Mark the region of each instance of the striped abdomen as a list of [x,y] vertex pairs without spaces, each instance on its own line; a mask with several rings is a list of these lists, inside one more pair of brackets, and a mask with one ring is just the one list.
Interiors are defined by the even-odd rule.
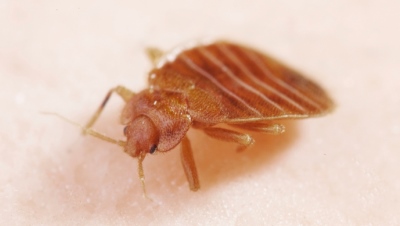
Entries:
[[163,89],[186,93],[193,120],[210,123],[235,123],[268,120],[282,118],[302,118],[321,115],[329,111],[333,106],[333,102],[321,88],[313,82],[291,69],[271,58],[249,48],[225,42],[218,42],[208,45],[201,45],[191,49],[184,50],[174,56],[166,55],[164,63],[150,73],[150,87],[154,89]]

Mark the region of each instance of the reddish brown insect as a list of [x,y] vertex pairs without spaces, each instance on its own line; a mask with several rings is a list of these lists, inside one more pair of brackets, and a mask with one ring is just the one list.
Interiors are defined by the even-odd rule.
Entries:
[[[331,110],[334,103],[318,85],[277,61],[250,48],[227,42],[221,41],[211,44],[196,46],[192,48],[182,49],[165,54],[153,48],[148,51],[155,67],[149,74],[149,88],[135,94],[123,86],[119,86],[110,90],[98,110],[84,128],[84,132],[105,140],[122,146],[127,154],[138,159],[139,169],[139,175],[144,190],[144,177],[142,162],[147,154],[170,151],[181,142],[181,158],[184,170],[191,190],[195,191],[199,189],[200,185],[190,143],[186,135],[190,127],[202,130],[208,135],[214,138],[231,142],[237,142],[240,151],[254,142],[250,135],[223,128],[217,127],[222,124],[252,131],[260,131],[275,134],[284,133],[284,127],[272,121],[278,119],[289,119],[304,118],[323,115]],[[113,92],[121,96],[126,104],[121,116],[121,122],[126,126],[124,130],[126,141],[118,141],[98,133],[91,129]]]

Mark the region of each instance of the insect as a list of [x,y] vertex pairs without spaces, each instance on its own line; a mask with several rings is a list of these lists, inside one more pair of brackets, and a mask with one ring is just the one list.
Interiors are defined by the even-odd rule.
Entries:
[[[284,133],[284,126],[273,122],[278,119],[297,119],[324,115],[333,109],[333,102],[322,88],[302,75],[270,57],[248,47],[223,41],[213,43],[178,49],[165,54],[157,49],[148,49],[148,53],[154,66],[148,77],[149,87],[139,93],[135,93],[122,86],[118,86],[110,90],[98,109],[83,129],[84,132],[106,141],[120,145],[128,155],[138,159],[139,176],[145,194],[145,179],[142,164],[147,155],[162,152],[166,152],[181,144],[181,161],[191,190],[196,192],[200,187],[199,179],[189,139],[186,134],[190,127],[201,130],[211,137],[224,141],[238,143],[238,150],[243,150],[254,142],[253,138],[248,134],[237,131],[233,128],[277,134]],[[112,93],[118,94],[126,103],[121,115],[121,123],[125,125],[124,134],[127,140],[116,140],[95,131],[91,128],[104,108]],[[222,124],[232,127],[232,129],[222,128]]]

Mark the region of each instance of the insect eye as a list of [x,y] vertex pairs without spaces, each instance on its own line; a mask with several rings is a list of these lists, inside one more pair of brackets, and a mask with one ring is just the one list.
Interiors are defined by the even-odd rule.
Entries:
[[155,146],[154,144],[150,149],[149,153],[151,154],[155,153],[155,152],[157,148],[156,144]]
[[127,134],[127,127],[129,126],[125,126],[123,130],[124,135],[126,136]]

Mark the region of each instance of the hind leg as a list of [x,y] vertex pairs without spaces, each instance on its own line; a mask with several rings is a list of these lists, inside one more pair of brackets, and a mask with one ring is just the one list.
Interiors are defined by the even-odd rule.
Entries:
[[249,146],[254,143],[254,141],[252,137],[248,134],[246,134],[231,130],[222,128],[210,127],[202,129],[204,132],[211,137],[221,140],[229,142],[234,142],[238,144],[239,144],[237,151],[242,151],[246,149]]
[[270,134],[277,135],[282,133],[285,132],[285,128],[283,125],[274,123],[272,122],[268,123],[262,122],[250,122],[252,123],[234,124],[229,124],[229,126],[251,131],[268,133]]

